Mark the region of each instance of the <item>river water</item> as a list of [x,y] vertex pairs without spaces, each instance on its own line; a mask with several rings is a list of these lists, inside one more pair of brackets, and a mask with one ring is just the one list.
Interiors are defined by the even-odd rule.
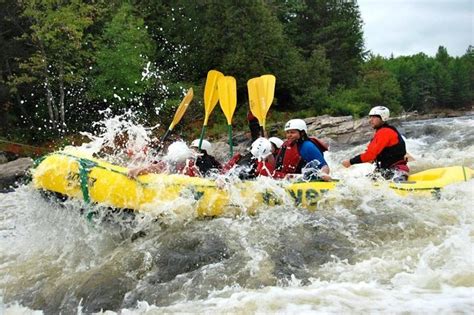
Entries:
[[[256,216],[241,215],[210,219],[196,219],[191,208],[182,200],[160,211],[172,214],[162,221],[148,216],[140,216],[130,223],[120,213],[90,221],[80,214],[81,202],[71,200],[60,203],[46,198],[26,184],[7,194],[0,194],[0,314],[85,314],[94,313],[151,314],[174,313],[233,313],[237,314],[262,313],[297,314],[356,313],[474,313],[473,203],[474,181],[455,184],[444,189],[439,200],[426,197],[399,197],[387,188],[374,189],[364,174],[370,170],[369,165],[359,165],[345,170],[339,165],[342,160],[362,151],[365,145],[343,148],[327,155],[333,173],[345,183],[324,196],[315,213],[286,204],[275,207],[262,207]],[[406,136],[408,149],[416,159],[411,165],[413,171],[452,165],[474,166],[474,116],[402,123],[401,129]]]

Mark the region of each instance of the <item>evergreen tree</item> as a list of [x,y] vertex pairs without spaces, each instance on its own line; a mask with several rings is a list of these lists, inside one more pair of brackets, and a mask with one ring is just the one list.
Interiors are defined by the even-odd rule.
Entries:
[[17,2],[13,1],[0,1],[0,40],[0,70],[0,129],[3,129],[11,135],[15,129],[11,125],[18,123],[20,124],[25,123],[19,119],[21,115],[25,118],[29,117],[27,107],[21,99],[20,94],[27,94],[31,88],[29,85],[17,86],[11,84],[10,79],[19,72],[19,67],[18,60],[27,58],[31,52],[30,47],[23,42],[16,39],[22,35],[24,29],[28,28],[27,21],[21,17],[21,8]]
[[[309,98],[300,93],[311,91],[309,83],[317,80],[305,80],[308,76],[308,65],[313,64],[315,59],[304,61],[300,53],[284,34],[283,26],[268,3],[260,1],[243,1],[225,0],[217,2],[198,2],[190,0],[166,1],[147,0],[141,9],[148,12],[147,19],[162,50],[158,52],[157,62],[169,69],[177,66],[169,61],[174,60],[179,67],[175,74],[175,80],[202,81],[210,69],[217,69],[225,73],[236,77],[238,85],[238,103],[247,102],[246,81],[253,77],[268,73],[276,74],[277,79],[276,97],[280,108],[290,109],[310,104],[295,104]],[[322,83],[327,81],[325,69],[316,70],[326,76],[320,79]],[[328,89],[324,86],[311,86],[316,89]],[[321,64],[325,64],[325,60],[320,60]],[[321,47],[314,47],[315,52]],[[318,54],[321,58],[325,54]]]
[[463,57],[453,60],[450,71],[454,82],[452,86],[453,104],[453,108],[461,108],[465,107],[472,106],[474,98],[473,86],[472,84],[474,70],[473,63],[473,56],[466,53]]
[[361,79],[358,91],[358,100],[365,102],[371,107],[378,105],[382,105],[388,107],[394,113],[399,113],[402,109],[401,104],[400,106],[401,93],[399,84],[394,74],[389,71],[385,68],[385,60],[379,56],[371,56],[368,61],[364,65]]
[[340,86],[350,87],[355,85],[365,56],[362,26],[362,21],[356,1],[322,0],[309,0],[291,1],[281,0],[274,2],[279,3],[279,16],[284,24],[289,36],[300,49],[306,58],[310,57],[313,50],[323,46],[326,51],[326,58],[330,60],[331,72],[331,87]]

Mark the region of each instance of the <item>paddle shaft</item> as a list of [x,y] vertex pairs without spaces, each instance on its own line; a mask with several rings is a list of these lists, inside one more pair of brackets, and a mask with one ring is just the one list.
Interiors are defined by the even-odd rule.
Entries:
[[203,125],[201,133],[200,138],[198,149],[201,150],[201,148],[205,132],[206,128],[206,125]]
[[233,157],[233,148],[232,131],[232,125],[228,125],[228,134],[229,138],[228,142],[230,147],[230,157]]

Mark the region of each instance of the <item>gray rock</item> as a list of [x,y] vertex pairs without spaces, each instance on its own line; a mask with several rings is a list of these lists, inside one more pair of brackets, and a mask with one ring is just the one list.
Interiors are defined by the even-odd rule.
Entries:
[[[350,145],[357,145],[369,142],[373,135],[374,131],[369,124],[368,118],[355,119],[351,116],[334,117],[327,115],[305,118],[308,128],[308,135],[315,136],[327,142],[332,148]],[[429,118],[452,117],[467,115],[473,115],[474,111],[455,111],[448,113],[437,113],[420,115],[416,112],[403,113],[401,116],[391,118],[389,123],[396,127],[403,121],[431,119]],[[214,156],[220,161],[227,161],[229,158],[229,147],[227,143],[227,138],[222,138],[213,142],[214,150]],[[234,152],[244,153],[245,149],[250,147],[251,143],[249,134],[244,132],[235,132],[234,137]],[[278,136],[282,137],[285,122],[280,122],[266,128],[270,136]]]
[[[354,120],[352,116],[333,117],[328,115],[306,118],[305,121],[308,127],[308,135],[315,136],[323,140],[333,146],[348,144],[358,144],[368,142],[373,134],[373,130],[370,126],[367,118]],[[226,137],[213,142],[213,155],[220,161],[225,161],[229,160],[229,148]],[[238,152],[243,153],[251,146],[250,134],[242,132],[236,132],[233,137],[234,145],[234,153]],[[270,134],[277,136],[283,134],[283,126],[285,122],[272,125]]]
[[8,159],[4,153],[5,152],[0,152],[0,164],[3,164],[8,162]]
[[15,183],[22,179],[26,175],[28,170],[32,167],[34,161],[30,158],[19,158],[19,159],[9,162],[0,165],[0,192],[5,192],[11,190]]

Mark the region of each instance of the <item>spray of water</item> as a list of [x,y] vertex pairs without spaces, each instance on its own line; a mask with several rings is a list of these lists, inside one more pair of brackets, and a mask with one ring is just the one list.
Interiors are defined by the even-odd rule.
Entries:
[[[372,170],[370,165],[359,165],[346,169],[339,165],[341,161],[364,150],[365,145],[348,147],[326,155],[333,177],[341,179],[341,185],[323,196],[314,212],[295,207],[280,184],[268,178],[259,178],[251,185],[254,192],[272,191],[284,201],[278,205],[261,205],[256,214],[244,210],[251,209],[252,199],[241,195],[236,187],[241,181],[236,177],[216,178],[229,193],[236,212],[229,209],[224,217],[203,220],[195,217],[193,210],[196,201],[190,190],[172,202],[150,205],[151,215],[133,213],[133,220],[127,220],[126,213],[107,213],[103,207],[95,206],[86,210],[81,202],[72,200],[62,203],[53,203],[28,186],[23,186],[13,192],[0,195],[0,310],[32,312],[39,309],[47,313],[125,313],[136,314],[181,313],[382,313],[414,312],[469,313],[473,310],[472,243],[474,218],[471,207],[474,194],[472,182],[459,183],[445,188],[439,199],[423,198],[413,196],[401,197],[382,184],[375,188],[365,175]],[[409,150],[417,160],[409,165],[414,169],[462,164],[469,167],[474,167],[472,118],[465,120],[437,120],[431,123],[436,126],[437,134],[421,122],[403,125]],[[84,218],[89,211],[98,212],[91,222]],[[454,130],[457,141],[448,140]],[[176,144],[181,149],[186,150],[182,144]]]

